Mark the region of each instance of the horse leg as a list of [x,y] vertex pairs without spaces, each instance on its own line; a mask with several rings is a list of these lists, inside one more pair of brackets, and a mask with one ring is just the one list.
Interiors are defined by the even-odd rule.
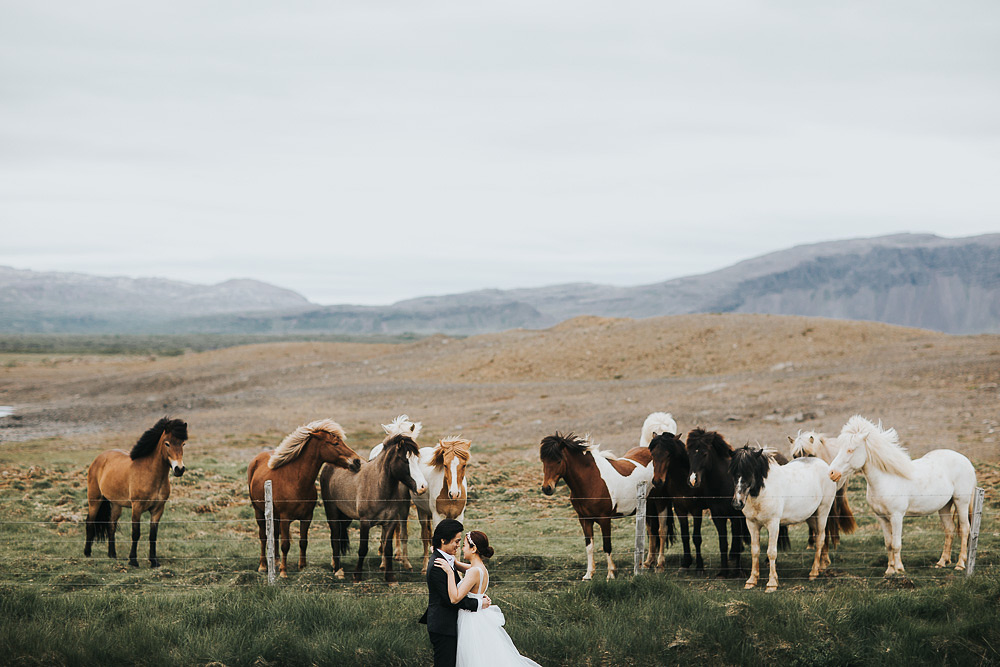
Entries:
[[[765,588],[765,592],[772,592],[776,590],[778,586],[778,580],[776,568],[776,562],[778,550],[777,547],[780,528],[780,519],[776,518],[770,521],[767,526],[768,534],[768,547],[767,552],[769,563],[769,578]],[[817,540],[822,539],[818,534]]]
[[902,535],[903,513],[893,514],[890,520],[892,531],[892,548],[894,555],[894,559],[895,569],[898,574],[904,573],[904,568],[901,559],[901,543]]
[[741,561],[744,540],[747,533],[746,522],[744,516],[730,517],[731,529],[729,550],[730,560],[729,564],[731,572],[733,576],[742,576],[743,573]]
[[[658,556],[656,562],[656,571],[663,572],[665,568],[666,553],[668,544],[668,537],[672,535],[673,525],[673,520],[668,511],[663,511],[660,515],[658,524],[658,528],[660,537]],[[668,526],[668,516],[670,522]]]
[[950,502],[938,510],[939,516],[945,533],[945,537],[943,549],[941,556],[935,567],[939,568],[943,568],[951,563],[951,551],[955,533],[955,528],[953,516],[953,511],[954,503]]
[[98,495],[95,500],[88,500],[88,513],[86,521],[86,538],[84,554],[87,558],[92,554],[92,544],[98,532],[96,524],[98,520],[102,504],[108,502]]
[[137,558],[137,546],[141,531],[141,526],[140,521],[143,510],[141,506],[137,503],[132,503],[131,520],[132,529],[131,534],[131,546],[128,563],[131,567],[140,567]]
[[[807,520],[809,526],[813,529],[816,536],[814,560],[809,575],[810,580],[816,579],[820,571],[826,567],[823,563],[824,557],[827,553],[826,534],[826,524],[829,519],[820,517],[814,515]],[[827,561],[829,560],[827,555]]]
[[368,551],[369,534],[371,529],[371,524],[366,520],[360,520],[360,532],[358,554],[356,569],[354,575],[355,583],[363,581],[363,575],[364,561]]
[[751,544],[751,573],[745,584],[745,589],[751,589],[755,587],[759,578],[760,535],[760,526],[755,522],[748,522]]
[[385,581],[391,585],[398,585],[393,570],[393,564],[392,549],[395,531],[399,522],[395,520],[390,520],[383,525],[383,535],[386,551],[388,556],[385,560],[386,564],[385,573]]
[[257,571],[262,573],[267,571],[266,550],[266,538],[267,534],[266,527],[266,523],[263,511],[258,509],[255,507],[256,520],[258,524],[259,532],[259,538],[261,549],[259,563]]
[[970,522],[971,506],[972,501],[971,496],[955,501],[956,511],[958,516],[960,548],[958,560],[956,564],[956,570],[965,570],[967,563],[969,539],[971,528]]
[[720,554],[720,569],[716,577],[727,578],[730,574],[729,570],[728,517],[718,517],[713,513],[712,520],[717,530],[718,534]]
[[396,546],[395,557],[400,563],[401,569],[412,571],[412,565],[408,558],[408,512],[406,517],[400,521],[395,534],[395,540],[394,542]]
[[697,509],[693,516],[692,535],[692,539],[695,549],[695,566],[696,572],[704,572],[704,564],[701,547],[702,543],[702,538],[701,531],[703,519],[703,512]]
[[659,537],[657,530],[654,527],[654,520],[658,526],[658,516],[651,516],[647,515],[645,522],[645,526],[647,541],[647,548],[645,557],[641,565],[642,569],[649,569],[653,564],[658,546],[657,542]]
[[587,558],[587,569],[583,579],[584,581],[591,580],[596,569],[594,560],[593,527],[594,519],[580,517],[580,522],[584,533],[586,554]]
[[421,528],[421,538],[423,549],[422,574],[426,574],[428,565],[429,555],[429,548],[431,544],[432,535],[431,524],[431,517],[422,515],[418,511],[418,518]]
[[685,569],[689,568],[693,561],[690,550],[690,541],[688,515],[678,512],[678,522],[680,526],[683,553],[680,564],[680,567]]
[[159,567],[160,563],[156,555],[156,546],[158,530],[158,525],[165,509],[165,503],[160,503],[159,506],[150,511],[149,558],[151,567],[155,568]]
[[108,530],[109,530],[108,537],[108,554],[110,558],[117,558],[116,552],[115,537],[116,532],[119,519],[123,510],[122,506],[112,503]]
[[607,564],[608,570],[607,579],[610,580],[614,579],[616,574],[616,567],[612,559],[611,521],[610,518],[605,517],[597,520],[598,524],[601,529],[603,541],[603,549],[607,558]]
[[876,515],[883,532],[885,546],[887,553],[887,568],[883,576],[890,576],[895,574],[895,563],[893,555],[892,540],[892,530],[889,521],[881,515]]
[[280,538],[281,558],[279,568],[279,577],[283,578],[287,578],[287,555],[290,549],[290,545],[291,537],[290,533],[291,527],[291,519],[282,518],[278,520],[279,524]]
[[307,560],[306,556],[308,543],[308,533],[311,522],[311,519],[300,519],[300,538],[299,542],[300,550],[300,555],[298,567],[300,571],[304,570],[307,566]]

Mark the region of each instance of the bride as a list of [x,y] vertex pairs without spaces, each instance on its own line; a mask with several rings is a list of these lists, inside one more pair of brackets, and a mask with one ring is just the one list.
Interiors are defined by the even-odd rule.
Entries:
[[[505,620],[503,614],[497,605],[493,604],[479,612],[474,613],[459,609],[456,667],[474,667],[478,665],[517,666],[534,665],[538,667],[538,663],[520,655],[515,646],[503,627]],[[457,603],[465,596],[480,598],[485,594],[489,584],[489,574],[484,564],[484,559],[488,559],[495,553],[484,532],[472,531],[465,535],[464,552],[470,563],[455,562],[456,569],[466,573],[460,584],[456,584],[454,576],[447,577],[451,603]],[[435,560],[435,566],[451,573],[451,566],[442,557]]]

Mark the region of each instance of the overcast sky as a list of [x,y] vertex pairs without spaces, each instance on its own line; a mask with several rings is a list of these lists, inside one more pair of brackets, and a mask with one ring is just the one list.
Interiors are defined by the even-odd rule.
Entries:
[[66,2],[0,1],[0,266],[104,275],[157,276],[203,284],[247,276],[296,290],[317,303],[381,304],[415,296],[584,281],[633,286],[714,270],[760,254],[802,243],[905,232],[927,232],[952,237],[1000,232],[1000,2],[877,2],[519,2]]

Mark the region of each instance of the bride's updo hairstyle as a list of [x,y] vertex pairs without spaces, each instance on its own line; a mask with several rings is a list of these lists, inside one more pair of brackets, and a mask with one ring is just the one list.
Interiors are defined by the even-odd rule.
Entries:
[[489,541],[487,535],[480,531],[471,531],[468,535],[471,542],[475,545],[477,552],[483,559],[488,559],[494,555],[494,549],[489,545]]

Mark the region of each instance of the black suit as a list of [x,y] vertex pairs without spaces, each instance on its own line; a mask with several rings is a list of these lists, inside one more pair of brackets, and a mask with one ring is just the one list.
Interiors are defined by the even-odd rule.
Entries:
[[[457,621],[459,608],[477,612],[480,606],[476,599],[465,597],[457,603],[452,603],[448,591],[447,572],[436,566],[433,562],[438,558],[444,558],[444,554],[435,548],[429,561],[426,579],[429,593],[427,609],[418,622],[426,624],[434,652],[434,667],[451,667],[455,665],[457,646]],[[457,584],[459,580],[458,573],[454,570],[453,575]]]

